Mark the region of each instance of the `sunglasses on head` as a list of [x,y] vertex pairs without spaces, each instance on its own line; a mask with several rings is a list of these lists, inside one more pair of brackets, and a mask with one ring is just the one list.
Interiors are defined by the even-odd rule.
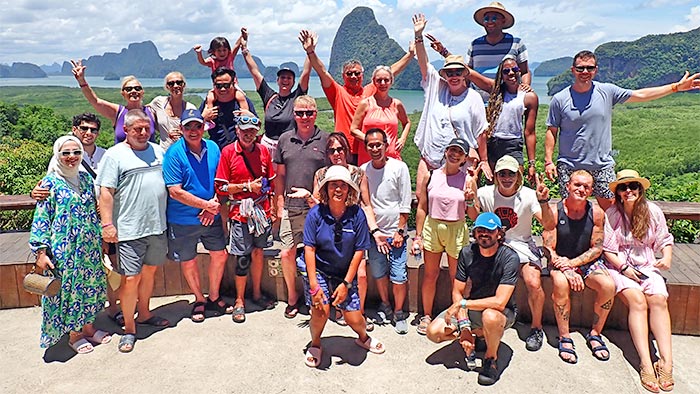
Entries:
[[134,91],[139,92],[143,90],[143,87],[141,86],[125,86],[127,87],[123,87],[122,90],[128,93],[129,93],[132,91]]
[[329,148],[327,151],[328,154],[343,153],[345,152],[344,148],[341,146],[342,147]]
[[184,86],[185,84],[186,83],[182,80],[171,80],[173,81],[168,81],[166,84],[167,86],[172,87],[176,85],[179,86]]
[[82,151],[80,150],[74,150],[72,151],[61,151],[61,156],[65,157],[74,156],[78,156],[82,155]]
[[455,70],[445,70],[445,73],[447,77],[457,77],[462,76],[463,72],[463,70],[459,69]]
[[81,125],[77,127],[84,132],[88,132],[89,131],[95,134],[99,132],[99,128],[95,128]]
[[511,68],[503,68],[502,70],[502,74],[505,75],[509,75],[512,71],[515,75],[516,74],[520,72],[520,68],[517,66],[515,66]]
[[316,110],[295,110],[294,113],[297,117],[303,117],[304,115],[307,117],[312,117],[316,112]]
[[343,226],[341,222],[337,221],[336,220],[334,227],[334,242],[337,243],[343,242],[342,241]]
[[215,83],[214,85],[216,89],[229,89],[232,85],[231,81],[226,83]]
[[362,75],[362,72],[360,71],[349,71],[345,72],[345,74],[346,76],[351,77],[353,76],[358,77]]
[[635,191],[639,190],[641,188],[641,184],[638,182],[631,182],[627,183],[619,184],[616,188],[616,192],[624,192],[628,190]]
[[586,71],[591,72],[595,71],[597,68],[597,66],[574,66],[574,69],[578,72],[582,72]]
[[251,116],[242,116],[238,118],[238,124],[240,125],[247,124],[251,124],[256,126],[260,124],[261,122],[259,118]]

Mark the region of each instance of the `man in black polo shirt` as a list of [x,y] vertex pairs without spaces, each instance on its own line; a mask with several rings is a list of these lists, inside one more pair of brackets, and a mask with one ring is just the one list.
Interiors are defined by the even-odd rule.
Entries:
[[[478,378],[479,384],[490,385],[496,382],[500,376],[497,365],[498,348],[505,329],[509,328],[514,324],[517,310],[512,297],[518,277],[519,261],[517,253],[509,247],[503,244],[504,234],[500,218],[490,211],[478,215],[473,227],[473,234],[476,242],[464,247],[461,251],[458,260],[457,272],[452,290],[453,304],[430,324],[427,331],[427,338],[436,343],[458,339],[468,357],[473,353],[475,346],[472,331],[486,342],[486,349],[484,363]],[[469,298],[463,298],[468,278],[473,282]]]
[[285,281],[288,291],[287,306],[284,313],[285,317],[290,318],[295,317],[303,300],[296,291],[296,265],[295,261],[297,245],[303,242],[303,231],[304,223],[309,207],[306,199],[289,197],[299,188],[313,190],[313,181],[315,172],[320,168],[327,165],[326,147],[328,138],[328,134],[316,126],[317,107],[314,98],[307,95],[297,97],[294,101],[294,116],[296,124],[296,129],[282,134],[279,139],[274,161],[277,165],[275,183],[275,189],[277,193],[277,212],[281,213],[280,236],[282,241],[281,262]]

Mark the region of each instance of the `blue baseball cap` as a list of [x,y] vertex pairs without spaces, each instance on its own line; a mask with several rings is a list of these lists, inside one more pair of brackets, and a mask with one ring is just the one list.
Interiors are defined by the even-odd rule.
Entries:
[[473,228],[477,228],[479,227],[487,229],[491,231],[502,227],[502,223],[499,217],[495,214],[491,212],[484,212],[479,215],[474,223]]
[[181,117],[181,125],[184,125],[192,121],[196,121],[200,123],[204,123],[204,120],[202,115],[200,111],[196,109],[188,109],[183,112],[183,113]]

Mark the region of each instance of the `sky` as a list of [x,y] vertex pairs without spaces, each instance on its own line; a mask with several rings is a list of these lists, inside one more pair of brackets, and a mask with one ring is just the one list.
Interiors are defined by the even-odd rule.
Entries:
[[[132,42],[153,41],[163,58],[174,58],[199,44],[206,48],[213,37],[223,35],[233,43],[243,25],[249,30],[249,50],[269,66],[288,61],[303,62],[304,53],[296,37],[301,29],[311,29],[319,34],[318,54],[327,62],[334,36],[344,16],[357,6],[367,6],[373,9],[378,22],[386,28],[389,35],[405,48],[413,35],[411,16],[418,11],[424,13],[428,20],[425,32],[435,35],[454,53],[465,54],[468,42],[484,34],[483,28],[474,22],[473,13],[477,9],[488,4],[490,0],[415,0],[319,1],[277,0],[252,1],[212,0],[181,0],[170,3],[136,0],[104,2],[61,0],[0,0],[0,63],[8,64],[19,61],[41,64],[61,63],[72,58],[83,58],[108,52],[118,52]],[[516,23],[508,32],[523,39],[528,49],[531,63],[571,55],[583,49],[593,50],[600,44],[611,41],[632,41],[645,35],[687,31],[700,26],[700,0],[602,0],[518,1],[502,0],[503,5],[515,16]],[[436,53],[430,53],[431,61],[440,58]]]

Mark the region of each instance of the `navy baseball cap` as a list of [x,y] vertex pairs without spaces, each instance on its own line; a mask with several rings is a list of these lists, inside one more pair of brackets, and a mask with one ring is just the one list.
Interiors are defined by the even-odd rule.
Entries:
[[487,229],[491,231],[502,227],[502,223],[499,217],[495,214],[491,212],[484,212],[479,215],[474,223],[473,228],[477,228],[479,227]]
[[196,121],[200,123],[204,123],[204,120],[202,115],[199,110],[195,109],[188,109],[183,112],[183,113],[181,117],[181,125],[184,125],[192,121]]

